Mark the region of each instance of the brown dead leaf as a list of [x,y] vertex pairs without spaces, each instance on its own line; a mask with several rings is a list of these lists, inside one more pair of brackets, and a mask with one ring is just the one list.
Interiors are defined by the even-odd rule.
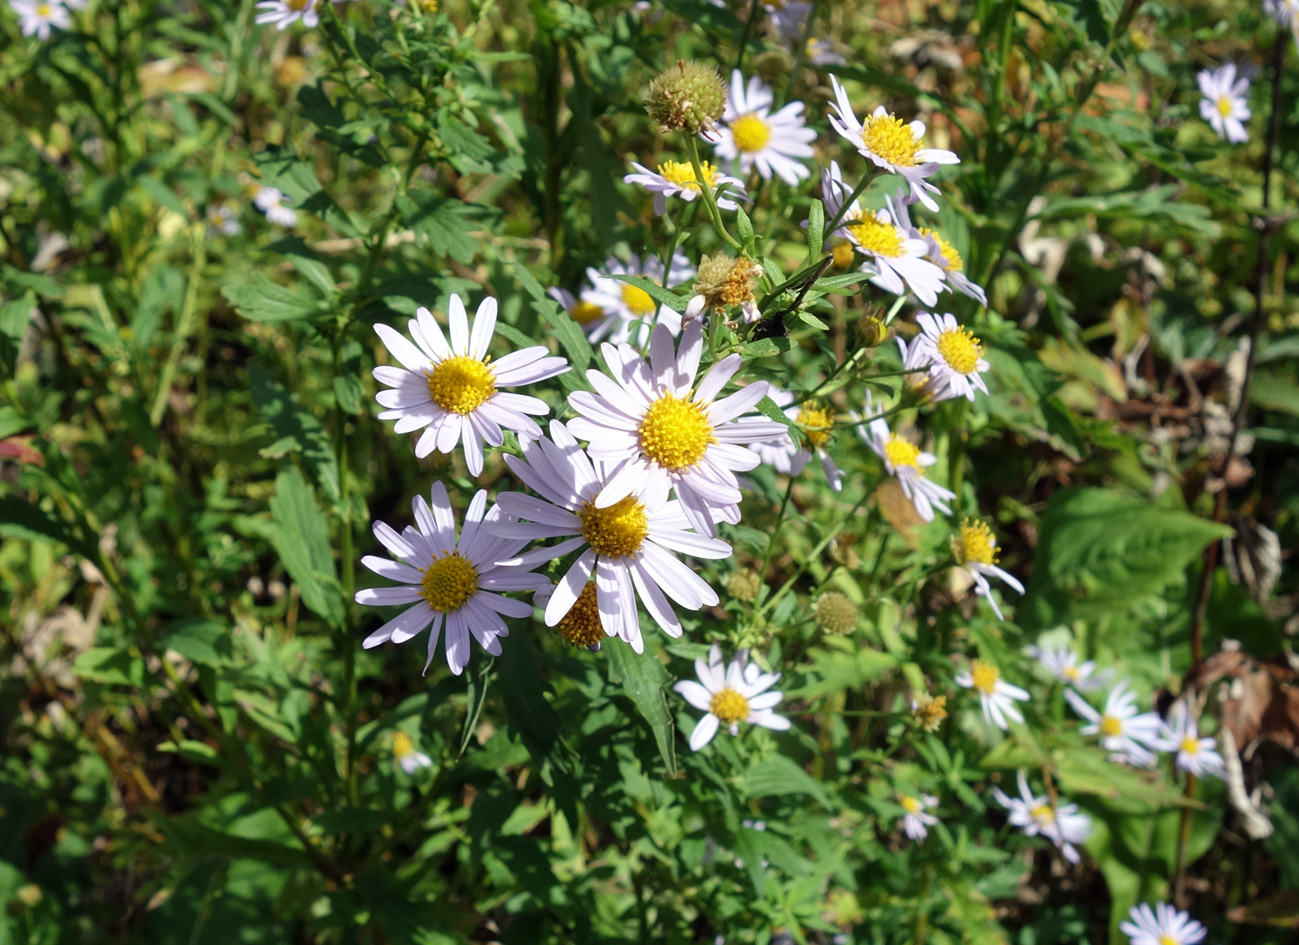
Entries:
[[1283,660],[1258,662],[1240,650],[1224,650],[1206,659],[1187,682],[1194,687],[1206,688],[1215,683],[1229,682],[1219,700],[1222,726],[1230,731],[1236,743],[1246,755],[1256,741],[1269,740],[1295,753],[1299,748],[1299,674]]
[[885,519],[897,532],[902,539],[912,548],[916,547],[915,529],[923,523],[913,503],[908,499],[897,481],[891,478],[885,481],[875,492],[875,499],[881,513]]

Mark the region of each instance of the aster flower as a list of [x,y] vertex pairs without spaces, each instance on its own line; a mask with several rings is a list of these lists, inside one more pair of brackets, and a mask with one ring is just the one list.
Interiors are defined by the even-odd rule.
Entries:
[[841,472],[825,449],[829,441],[834,418],[826,407],[815,401],[806,401],[800,405],[794,405],[794,394],[769,384],[767,395],[785,414],[792,421],[801,427],[801,440],[797,443],[787,432],[772,440],[756,443],[751,447],[764,464],[771,466],[780,474],[798,476],[814,455],[819,458],[827,480],[835,492],[842,491]]
[[[604,273],[591,267],[586,271],[592,287],[581,292],[581,301],[600,310],[601,317],[588,319],[582,326],[592,343],[606,338],[616,344],[627,342],[642,346],[656,323],[665,324],[673,335],[679,333],[682,319],[680,314],[658,303],[644,289],[610,277],[619,274],[636,275],[663,284],[663,265],[657,257],[647,255],[643,257],[633,253],[626,264],[612,256],[605,262]],[[681,250],[676,250],[667,281],[668,287],[680,285],[695,276],[695,269]]]
[[[522,442],[523,458],[511,455],[504,458],[513,474],[540,497],[508,491],[496,499],[504,511],[525,521],[501,521],[492,527],[495,535],[528,540],[563,538],[555,545],[533,549],[510,563],[529,567],[581,552],[544,602],[545,625],[554,627],[581,602],[582,593],[593,594],[604,634],[623,638],[638,653],[643,651],[637,608],[637,597],[653,619],[667,634],[678,638],[684,632],[668,598],[691,611],[719,603],[716,592],[672,553],[679,552],[700,558],[723,559],[731,555],[729,543],[691,532],[678,502],[649,503],[630,495],[602,507],[595,502],[606,488],[614,468],[584,452],[561,422],[551,421],[550,436]],[[594,574],[595,591],[586,590]]]
[[981,374],[989,369],[989,364],[982,356],[982,344],[967,328],[962,328],[951,313],[940,315],[921,313],[916,318],[923,332],[918,339],[921,349],[930,358],[929,373],[934,399],[939,401],[962,396],[973,403],[976,390],[989,393]]
[[867,429],[858,428],[859,433],[875,453],[883,460],[886,472],[897,479],[906,497],[911,500],[922,520],[929,522],[934,519],[934,508],[949,515],[951,510],[946,503],[955,498],[954,493],[934,483],[926,477],[925,469],[938,462],[933,454],[925,452],[908,440],[890,431],[888,424],[882,417],[871,421]]
[[846,63],[845,57],[837,51],[833,43],[825,39],[809,38],[806,47],[806,61],[815,67],[822,67],[830,65],[842,65]]
[[1152,740],[1152,745],[1162,751],[1176,752],[1175,764],[1179,768],[1199,778],[1209,775],[1222,779],[1225,773],[1225,762],[1216,749],[1216,741],[1211,737],[1200,737],[1196,720],[1191,717],[1185,700],[1176,702],[1170,722],[1161,724],[1158,736]]
[[1149,747],[1157,740],[1160,723],[1159,716],[1153,712],[1139,713],[1136,704],[1136,695],[1128,687],[1128,683],[1124,681],[1117,684],[1107,696],[1104,710],[1100,713],[1075,691],[1066,688],[1064,695],[1074,710],[1089,723],[1079,730],[1083,735],[1099,735],[1102,747],[1111,752],[1111,760],[1125,762],[1136,766],[1149,767],[1155,763],[1156,757]]
[[234,236],[242,233],[242,227],[233,208],[229,205],[224,203],[211,203],[208,208],[206,215],[209,227],[209,233],[215,235]]
[[1019,593],[1024,594],[1024,587],[1017,579],[996,565],[996,540],[987,524],[979,520],[971,521],[967,519],[962,525],[957,535],[952,539],[952,550],[957,563],[974,581],[977,595],[987,598],[998,620],[1005,619],[996,601],[992,596],[989,577],[996,577]]
[[908,203],[891,197],[885,203],[892,219],[909,238],[924,240],[928,247],[925,258],[942,270],[944,280],[948,287],[976,300],[986,307],[987,301],[983,288],[973,282],[965,275],[963,258],[953,245],[933,229],[912,225]]
[[1293,26],[1299,19],[1299,0],[1264,0],[1263,4],[1264,12],[1281,26],[1286,27]]
[[926,811],[937,806],[938,798],[923,793],[917,797],[899,793],[898,802],[905,811],[902,821],[904,833],[913,841],[919,842],[927,836],[929,826],[935,825],[939,822],[937,817]]
[[730,664],[723,662],[720,648],[715,644],[710,648],[708,662],[696,658],[695,665],[698,680],[681,680],[672,687],[694,707],[707,713],[696,726],[689,739],[691,750],[698,751],[710,742],[721,725],[725,724],[733,736],[738,735],[740,722],[782,731],[790,728],[790,721],[772,711],[783,700],[783,693],[768,690],[780,679],[780,673],[764,673],[756,663],[748,662],[748,650],[739,650]]
[[295,226],[298,219],[296,212],[292,209],[284,205],[290,199],[277,188],[266,186],[259,186],[256,191],[253,200],[256,207],[263,212],[269,222],[288,228]]
[[777,37],[785,41],[801,38],[807,18],[811,10],[811,3],[806,0],[763,0],[762,7],[769,17],[770,22]]
[[255,5],[258,11],[254,23],[261,24],[274,23],[277,30],[283,30],[299,20],[308,28],[314,28],[318,25],[317,0],[262,0]]
[[1107,686],[1112,673],[1109,669],[1097,674],[1095,662],[1090,660],[1080,663],[1078,655],[1067,647],[1045,647],[1029,646],[1026,651],[1039,661],[1057,681],[1072,686],[1081,692],[1098,690]]
[[745,172],[755,168],[764,179],[770,180],[774,174],[793,187],[812,173],[802,160],[813,156],[812,142],[816,137],[816,131],[805,127],[802,102],[791,102],[773,114],[770,109],[774,102],[773,90],[756,76],[750,78],[746,88],[740,70],[733,70],[716,155],[728,161],[737,161]]
[[552,287],[546,291],[554,299],[559,302],[569,316],[584,330],[593,322],[604,319],[606,313],[600,307],[590,302],[584,301],[574,296],[572,292],[558,287]]
[[593,369],[586,374],[595,392],[576,391],[569,395],[569,404],[580,416],[567,424],[571,434],[587,441],[589,455],[618,468],[594,502],[597,508],[606,509],[630,496],[640,496],[651,509],[659,507],[673,489],[689,522],[701,535],[716,536],[715,517],[735,524],[739,519],[740,490],[735,474],[755,468],[761,460],[748,446],[781,435],[785,425],[753,417],[741,423],[735,421],[753,412],[769,386],[761,380],[719,399],[722,390],[742,365],[740,355],[732,354],[714,364],[696,387],[696,377],[703,350],[703,330],[699,321],[690,321],[683,330],[679,351],[675,348],[668,328],[660,323],[651,336],[649,364],[631,346],[603,344],[602,351],[614,380]]
[[380,576],[400,583],[396,586],[364,589],[355,594],[357,604],[379,606],[413,604],[370,634],[362,644],[367,650],[389,641],[400,644],[420,634],[431,625],[424,671],[430,666],[445,621],[445,658],[453,674],[460,675],[469,661],[471,635],[489,654],[501,654],[499,639],[510,633],[503,617],[527,618],[533,613],[530,604],[503,596],[504,592],[537,590],[549,583],[545,577],[513,563],[505,563],[522,549],[527,541],[502,539],[487,529],[505,518],[497,508],[486,514],[486,490],[479,490],[471,501],[457,540],[454,515],[444,484],[433,483],[430,503],[417,495],[412,503],[416,527],[406,527],[400,534],[382,521],[374,523],[374,534],[396,560],[372,556],[363,556],[361,564]]
[[462,300],[453,293],[448,304],[450,345],[430,311],[421,307],[407,325],[415,344],[388,325],[376,324],[375,329],[388,350],[403,367],[380,366],[373,369],[374,378],[391,388],[375,395],[379,404],[387,409],[379,413],[379,420],[395,419],[394,433],[403,434],[424,428],[414,450],[420,459],[435,450],[448,454],[462,441],[470,475],[479,476],[483,469],[483,445],[500,446],[504,442],[503,428],[524,436],[541,436],[541,430],[529,415],[546,415],[550,407],[538,398],[502,391],[497,388],[535,383],[569,371],[565,358],[550,356],[544,345],[519,349],[492,363],[487,353],[496,325],[497,301],[489,296],[479,304],[471,330]]
[[397,731],[393,737],[393,744],[392,749],[394,758],[403,771],[408,775],[413,775],[421,769],[431,767],[433,762],[430,756],[416,749],[410,736],[402,731]]
[[900,175],[906,180],[913,198],[931,210],[938,211],[938,205],[929,194],[939,194],[938,188],[926,180],[936,173],[940,165],[959,163],[959,157],[952,151],[919,147],[926,129],[921,121],[903,122],[880,105],[863,124],[856,117],[846,91],[833,74],[830,81],[836,97],[830,122],[837,132],[855,146],[860,153],[886,172]]
[[1204,98],[1200,103],[1201,117],[1210,124],[1219,138],[1234,144],[1247,141],[1249,136],[1243,124],[1252,116],[1246,100],[1250,83],[1248,78],[1238,78],[1235,64],[1227,63],[1215,70],[1204,69],[1197,74],[1197,83]]
[[1068,862],[1078,864],[1081,858],[1074,845],[1085,841],[1092,831],[1090,818],[1078,812],[1078,804],[1059,802],[1053,810],[1047,796],[1036,796],[1030,791],[1024,772],[1020,771],[1018,775],[1020,798],[1009,797],[998,787],[994,787],[992,793],[999,804],[1009,812],[1009,821],[1029,836],[1043,835],[1056,844]]
[[71,26],[71,20],[65,5],[59,0],[10,0],[10,5],[19,20],[20,33],[24,36],[35,36],[42,41],[48,39],[53,29],[66,30]]
[[974,659],[969,670],[957,675],[954,680],[956,684],[965,688],[971,688],[978,692],[984,717],[987,722],[1004,731],[1008,730],[1008,719],[1017,722],[1023,722],[1023,716],[1014,704],[1015,701],[1028,701],[1031,695],[1023,689],[1008,683],[1002,678],[999,668],[982,660]]
[[[660,216],[665,213],[667,197],[678,196],[686,202],[691,202],[702,193],[691,164],[687,162],[666,161],[658,166],[657,171],[653,171],[638,163],[632,162],[635,173],[624,176],[624,183],[640,185],[654,195],[653,205],[655,213]],[[717,207],[726,210],[735,210],[738,206],[737,199],[743,199],[745,195],[744,183],[737,178],[720,174],[715,166],[708,162],[701,162],[701,167],[707,184],[716,197]],[[726,189],[718,194],[717,187],[726,185]]]
[[1157,903],[1154,910],[1147,904],[1143,903],[1131,908],[1128,921],[1120,922],[1120,930],[1130,937],[1131,945],[1195,945],[1206,937],[1207,931],[1202,924],[1190,918],[1189,913],[1181,911],[1166,903]]

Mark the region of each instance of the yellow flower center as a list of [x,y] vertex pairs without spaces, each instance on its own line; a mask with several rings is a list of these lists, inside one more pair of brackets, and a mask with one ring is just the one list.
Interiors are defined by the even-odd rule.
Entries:
[[589,501],[584,503],[578,514],[582,524],[582,535],[593,550],[602,555],[615,558],[625,557],[637,551],[649,533],[647,510],[641,502],[631,495],[602,510]]
[[898,227],[880,220],[877,215],[868,212],[865,218],[855,221],[846,227],[863,251],[875,255],[890,258],[900,257],[904,254],[903,235]]
[[1035,806],[1031,811],[1032,817],[1042,825],[1049,825],[1053,823],[1055,819],[1054,814],[1051,807],[1046,804]]
[[36,8],[36,15],[43,19],[49,18],[52,14],[52,7],[47,4],[39,4]]
[[771,129],[766,120],[753,113],[749,113],[737,119],[729,125],[736,146],[739,151],[750,153],[761,151],[767,146],[771,136]]
[[461,608],[476,592],[478,575],[474,566],[457,552],[453,552],[433,561],[425,571],[421,583],[420,594],[432,609],[445,612],[452,612]]
[[1068,665],[1063,670],[1063,674],[1068,680],[1076,681],[1081,678],[1081,673],[1079,669],[1076,665]]
[[918,799],[908,796],[902,796],[899,801],[901,805],[907,813],[912,814],[919,813],[922,809],[922,804]]
[[662,467],[674,472],[692,467],[701,460],[709,446],[717,442],[713,434],[713,426],[700,406],[670,393],[664,393],[648,409],[638,429],[641,448],[645,455]]
[[967,521],[961,525],[959,536],[953,542],[953,552],[959,564],[974,563],[988,565],[996,563],[995,540],[988,525],[981,521]]
[[1159,945],[1181,945],[1178,939],[1168,934],[1162,934],[1159,938]]
[[559,621],[556,631],[565,642],[576,647],[588,648],[601,642],[605,637],[598,609],[596,583],[588,581],[567,613]]
[[[577,323],[583,325],[589,324],[604,315],[604,310],[596,304],[584,301],[578,301],[567,314]],[[624,289],[624,299],[626,299],[626,289]],[[635,290],[644,295],[640,290]],[[629,286],[625,288],[633,288]]]
[[1222,117],[1231,117],[1233,110],[1233,105],[1231,99],[1226,96],[1221,96],[1217,102],[1217,110]]
[[796,421],[803,429],[803,434],[813,450],[823,447],[828,442],[832,425],[832,420],[829,412],[817,402],[809,401],[800,408]]
[[846,269],[852,264],[855,251],[852,243],[847,241],[840,241],[833,246],[832,250],[834,266],[839,269]]
[[944,331],[938,336],[935,346],[940,356],[953,370],[963,375],[967,375],[976,371],[982,352],[980,341],[966,328],[958,328]]
[[398,731],[393,738],[393,754],[399,761],[408,757],[414,754],[415,750],[411,738],[404,732]]
[[923,475],[923,471],[919,468],[917,461],[921,451],[917,446],[895,434],[891,434],[884,448],[886,460],[896,469],[911,467],[917,474]]
[[491,370],[485,362],[468,356],[458,355],[438,363],[426,377],[431,399],[446,412],[464,415],[470,414],[495,393],[494,377]]
[[439,7],[438,0],[418,0],[418,4],[422,11],[429,15],[436,14]]
[[912,132],[909,124],[891,114],[868,117],[864,123],[863,132],[863,143],[868,150],[885,161],[896,166],[913,166],[917,164],[916,154],[919,149],[919,143]]
[[643,318],[653,315],[657,310],[657,304],[648,293],[641,289],[625,282],[622,287],[622,297],[625,305],[637,317]]
[[936,232],[927,228],[918,228],[919,235],[932,237],[938,245],[941,253],[946,261],[946,270],[954,272],[961,272],[964,268],[962,257],[952,244]]
[[287,0],[286,4],[290,10],[297,12],[305,10],[313,0]]
[[713,695],[710,704],[710,712],[725,724],[732,724],[746,719],[749,712],[749,700],[735,689],[725,688]]
[[[689,163],[668,161],[658,166],[658,172],[670,183],[680,188],[697,191],[701,189],[699,184],[695,177],[694,169]],[[716,185],[717,173],[715,166],[708,162],[702,162],[701,167],[706,181],[711,189],[715,189]]]
[[1123,730],[1123,724],[1120,718],[1107,714],[1102,716],[1100,723],[1100,732],[1106,736],[1117,736],[1122,734]]
[[1200,750],[1200,745],[1198,739],[1188,736],[1181,739],[1180,748],[1182,752],[1192,755],[1198,754]]
[[998,668],[977,658],[973,663],[971,674],[974,688],[979,692],[986,695],[992,695],[1000,678],[1000,672]]

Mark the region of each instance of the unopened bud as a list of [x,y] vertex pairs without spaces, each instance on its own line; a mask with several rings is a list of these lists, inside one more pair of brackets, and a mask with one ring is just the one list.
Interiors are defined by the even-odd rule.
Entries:
[[886,342],[890,333],[889,329],[883,317],[874,308],[869,308],[859,320],[856,329],[856,337],[858,346],[865,348],[872,348],[880,346]]
[[755,601],[761,589],[761,580],[758,574],[750,569],[741,569],[730,573],[725,580],[725,589],[730,597],[746,603]]
[[754,58],[753,63],[754,70],[761,79],[769,85],[774,85],[792,70],[794,63],[792,57],[784,50],[773,49],[761,53]]
[[723,114],[726,101],[726,86],[715,67],[679,59],[677,64],[664,72],[650,83],[644,92],[645,106],[650,117],[658,123],[662,132],[681,131],[691,135],[712,131],[715,123]]
[[819,625],[825,632],[841,635],[853,632],[856,628],[858,616],[857,608],[847,596],[840,592],[825,592],[818,598],[813,607],[814,614]]

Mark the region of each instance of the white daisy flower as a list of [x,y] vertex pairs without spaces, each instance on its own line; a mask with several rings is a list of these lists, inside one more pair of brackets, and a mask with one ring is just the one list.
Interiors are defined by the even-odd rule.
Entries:
[[951,545],[957,564],[970,575],[975,584],[976,595],[984,597],[989,601],[998,620],[1005,619],[996,601],[992,596],[989,577],[996,577],[1022,595],[1025,590],[1021,582],[996,565],[996,540],[987,524],[980,520],[967,520],[961,526],[959,532],[953,539]]
[[[665,213],[667,197],[676,196],[689,203],[702,194],[691,163],[686,162],[666,161],[658,166],[658,171],[653,171],[636,162],[631,163],[637,172],[624,176],[624,183],[638,184],[654,195],[653,205],[655,213],[660,216]],[[720,174],[715,166],[708,162],[701,162],[701,168],[709,188],[714,193],[718,207],[725,210],[735,210],[738,206],[737,200],[745,197],[744,183],[737,178]],[[716,188],[726,184],[726,189],[719,195]]]
[[679,353],[666,325],[657,325],[651,338],[649,363],[630,345],[602,345],[603,356],[616,381],[593,369],[586,374],[595,392],[576,391],[569,395],[569,404],[580,416],[567,424],[571,434],[588,442],[589,455],[618,468],[596,500],[596,508],[607,509],[631,495],[642,497],[651,509],[661,506],[672,489],[691,525],[702,535],[716,537],[715,516],[733,524],[739,521],[740,490],[735,473],[752,470],[761,460],[748,446],[784,434],[784,424],[752,417],[739,424],[736,419],[752,413],[769,388],[765,381],[754,382],[723,398],[718,396],[742,365],[739,354],[731,354],[714,364],[696,387],[696,377],[703,350],[703,328],[699,321],[690,321],[683,330]]
[[898,794],[898,802],[905,811],[902,821],[904,833],[912,840],[918,842],[927,837],[928,827],[938,824],[938,818],[926,811],[937,806],[938,798],[923,793],[917,797],[903,794]]
[[277,30],[282,30],[299,20],[308,28],[314,28],[318,25],[317,0],[262,0],[255,5],[258,11],[254,22],[260,24],[275,23]]
[[935,508],[947,515],[952,510],[946,503],[955,498],[955,494],[928,479],[924,470],[938,461],[933,454],[925,452],[905,438],[891,432],[887,423],[882,417],[871,421],[867,429],[858,427],[858,432],[872,449],[883,461],[888,474],[896,478],[904,493],[912,502],[924,522],[933,521]]
[[1099,712],[1071,688],[1064,691],[1066,701],[1089,723],[1079,730],[1083,735],[1099,735],[1102,747],[1111,752],[1111,760],[1124,762],[1141,767],[1152,767],[1157,759],[1149,747],[1157,740],[1161,720],[1155,712],[1139,713],[1136,704],[1136,694],[1129,689],[1127,681],[1121,681],[1109,692],[1103,712]]
[[550,412],[547,404],[538,398],[503,391],[498,388],[540,382],[570,370],[565,358],[552,356],[544,345],[520,349],[493,363],[487,353],[496,325],[497,301],[489,297],[480,302],[471,330],[462,300],[453,293],[448,308],[451,344],[428,309],[421,307],[407,325],[415,344],[388,325],[376,324],[375,329],[386,348],[402,366],[380,366],[373,369],[374,378],[390,388],[375,395],[379,404],[387,409],[378,414],[379,420],[395,419],[394,433],[403,434],[424,428],[414,450],[421,459],[435,450],[449,454],[461,441],[470,475],[477,476],[483,471],[483,445],[501,446],[504,428],[523,436],[541,436],[541,430],[529,415],[540,416]]
[[1286,27],[1294,27],[1299,21],[1299,0],[1264,0],[1263,4],[1264,12],[1281,26]]
[[234,236],[242,233],[242,227],[235,211],[230,205],[222,203],[211,203],[208,208],[206,215],[210,234],[215,235]]
[[771,440],[755,443],[751,447],[764,464],[771,466],[780,474],[798,476],[814,455],[819,459],[827,480],[835,492],[842,491],[841,472],[826,450],[833,425],[833,415],[825,407],[814,401],[806,401],[800,405],[794,405],[794,394],[768,383],[767,396],[784,411],[786,417],[803,428],[801,440],[797,442],[787,432]]
[[1202,924],[1190,918],[1189,913],[1181,911],[1166,903],[1157,903],[1154,910],[1147,904],[1143,903],[1131,908],[1128,921],[1120,922],[1120,930],[1130,936],[1131,945],[1195,945],[1206,937],[1207,931]]
[[1074,845],[1084,842],[1091,833],[1091,822],[1089,817],[1078,812],[1078,805],[1071,803],[1058,803],[1053,811],[1047,796],[1036,796],[1030,791],[1024,772],[1020,771],[1017,776],[1021,795],[1018,799],[1009,797],[998,787],[994,787],[992,793],[999,804],[1009,811],[1009,821],[1029,836],[1043,835],[1054,842],[1068,861],[1075,864],[1079,863],[1081,858]]
[[1222,779],[1225,775],[1225,761],[1216,749],[1216,740],[1211,737],[1200,737],[1196,720],[1190,716],[1186,702],[1183,700],[1176,702],[1170,722],[1161,725],[1158,737],[1152,740],[1152,745],[1162,751],[1176,752],[1176,766],[1200,779],[1208,775]]
[[1096,673],[1096,663],[1090,660],[1080,663],[1078,655],[1066,646],[1052,647],[1029,646],[1026,651],[1038,660],[1056,680],[1067,685],[1071,685],[1081,692],[1100,690],[1108,685],[1113,674],[1111,669]]
[[298,220],[296,212],[292,209],[283,205],[290,199],[277,188],[266,186],[259,186],[252,200],[256,207],[263,212],[269,222],[288,228],[295,226]]
[[430,756],[416,749],[410,736],[402,731],[397,731],[393,737],[393,743],[392,750],[394,758],[403,771],[408,775],[413,775],[422,768],[432,767],[433,762]]
[[1210,124],[1220,139],[1234,143],[1241,143],[1248,140],[1248,133],[1243,124],[1252,116],[1246,100],[1250,83],[1248,78],[1237,78],[1236,64],[1228,63],[1215,70],[1205,69],[1197,74],[1197,83],[1204,98],[1200,103],[1201,117]]
[[720,648],[715,644],[710,648],[708,662],[696,658],[695,665],[698,680],[681,680],[672,687],[694,707],[707,713],[696,726],[689,739],[690,748],[697,752],[710,742],[722,724],[726,725],[733,736],[739,734],[739,723],[744,722],[780,731],[790,729],[790,721],[772,711],[783,700],[783,693],[768,690],[780,679],[780,673],[764,673],[756,663],[748,662],[748,650],[740,650],[729,664],[723,662]]
[[746,88],[739,70],[734,69],[716,149],[717,156],[728,161],[738,161],[745,173],[755,167],[764,180],[770,180],[774,174],[793,187],[812,173],[802,160],[813,156],[812,142],[816,137],[816,131],[805,127],[802,102],[791,102],[773,114],[769,113],[774,100],[773,90],[756,76],[750,78]]
[[19,19],[20,32],[24,36],[35,36],[41,40],[49,39],[52,29],[67,30],[71,25],[71,19],[64,3],[59,0],[10,0],[10,6]]
[[379,606],[414,604],[370,634],[362,644],[367,650],[386,642],[403,643],[431,626],[424,672],[430,665],[445,620],[445,653],[448,667],[459,676],[469,661],[471,634],[488,653],[500,655],[500,639],[510,632],[502,616],[525,618],[532,616],[532,605],[502,596],[503,592],[539,590],[548,583],[546,578],[514,563],[503,563],[516,556],[527,541],[500,538],[487,529],[505,518],[495,506],[485,517],[486,490],[479,490],[471,501],[457,541],[454,514],[444,484],[433,483],[430,503],[416,495],[413,504],[416,527],[407,526],[400,534],[380,520],[374,523],[374,534],[397,560],[365,555],[361,563],[379,576],[400,582],[398,586],[364,589],[355,594],[357,604]]
[[812,4],[806,0],[763,0],[762,5],[778,38],[785,41],[801,38],[807,18],[811,10]]
[[[665,324],[674,336],[679,333],[682,321],[680,314],[656,302],[647,292],[631,284],[609,277],[621,274],[641,276],[659,284],[663,284],[663,266],[659,259],[651,255],[643,257],[633,253],[626,264],[611,256],[605,263],[604,272],[588,267],[587,276],[593,286],[581,293],[581,301],[598,309],[603,314],[598,318],[588,318],[583,324],[584,330],[592,343],[605,339],[617,344],[629,342],[639,346],[644,344],[655,324]],[[694,278],[696,271],[682,251],[676,250],[666,284],[672,288]]]
[[940,165],[959,163],[960,159],[955,153],[947,150],[919,147],[926,129],[921,121],[904,122],[880,106],[862,123],[857,120],[846,91],[834,75],[830,76],[836,100],[832,107],[836,115],[829,118],[833,128],[856,147],[859,152],[885,171],[903,176],[909,186],[912,197],[934,212],[939,207],[930,195],[939,193],[938,188],[926,180],[936,173]]
[[963,258],[951,243],[931,228],[913,226],[908,205],[905,201],[889,197],[887,201],[887,208],[893,220],[909,237],[925,240],[928,246],[926,258],[941,270],[948,287],[976,300],[986,307],[987,301],[983,288],[973,282],[965,275]]
[[[509,563],[529,566],[554,560],[574,552],[581,552],[545,602],[545,625],[553,628],[580,603],[582,594],[593,595],[605,635],[621,637],[638,653],[643,651],[637,608],[638,596],[653,620],[671,636],[680,637],[683,629],[668,598],[691,611],[719,603],[716,592],[672,553],[679,552],[700,558],[725,559],[733,551],[727,542],[693,533],[677,502],[664,502],[654,507],[631,495],[603,507],[596,502],[614,472],[610,465],[588,456],[560,421],[551,421],[550,436],[522,442],[523,457],[505,456],[512,473],[541,498],[514,492],[501,493],[496,500],[505,511],[526,521],[502,521],[493,526],[494,533],[509,538],[536,539],[563,538],[558,544],[533,550]],[[587,589],[594,573],[594,590]]]
[[918,339],[922,350],[930,357],[929,372],[934,399],[939,401],[959,397],[974,402],[976,389],[986,394],[988,390],[981,374],[989,370],[989,364],[982,356],[982,344],[967,328],[962,328],[951,313],[941,314],[919,313],[916,319],[923,332]]
[[548,294],[562,305],[569,316],[585,331],[591,323],[604,319],[606,313],[599,306],[575,297],[573,293],[565,289],[557,287],[553,287],[547,290]]
[[979,659],[974,659],[969,670],[956,675],[954,682],[965,688],[971,688],[978,692],[984,717],[987,722],[1004,731],[1008,730],[1008,719],[1017,722],[1023,722],[1023,716],[1014,704],[1015,701],[1027,701],[1030,697],[1028,692],[1003,680],[999,668]]

